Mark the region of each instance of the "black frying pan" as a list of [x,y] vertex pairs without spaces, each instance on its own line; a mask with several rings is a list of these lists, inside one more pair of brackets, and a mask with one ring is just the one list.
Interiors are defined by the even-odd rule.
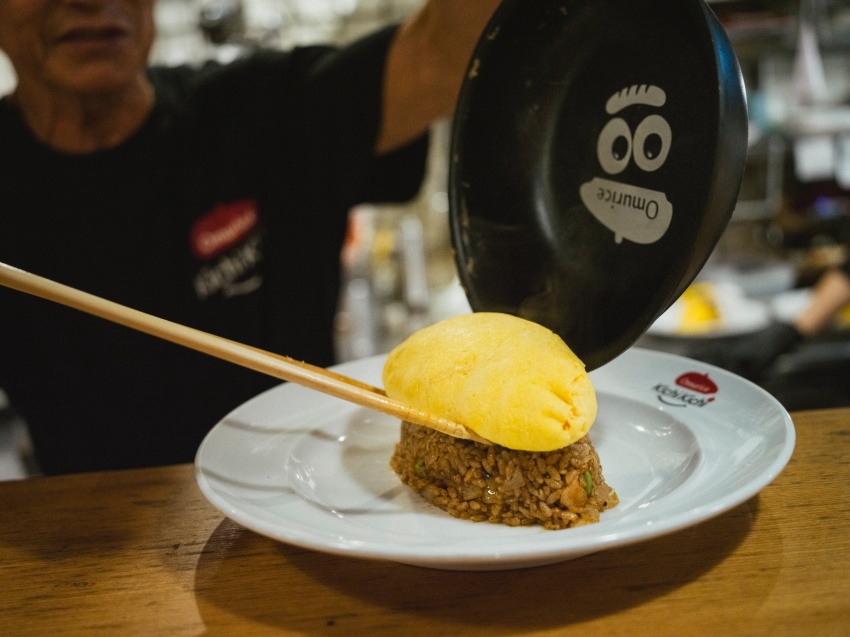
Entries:
[[454,119],[449,186],[452,234],[460,278],[473,310],[507,312],[542,323],[563,337],[591,370],[625,351],[682,292],[700,271],[732,215],[748,150],[746,100],[738,63],[722,28],[702,0],[504,0],[477,46]]

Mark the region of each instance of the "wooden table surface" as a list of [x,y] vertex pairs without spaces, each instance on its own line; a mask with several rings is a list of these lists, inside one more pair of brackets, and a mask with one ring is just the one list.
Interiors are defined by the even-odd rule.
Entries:
[[421,635],[768,635],[849,635],[850,626],[850,409],[792,413],[798,436],[796,451],[784,472],[757,496],[727,513],[695,527],[668,536],[550,566],[504,572],[449,572],[320,554],[282,544],[241,528],[209,505],[196,487],[192,466],[77,475],[0,483],[0,635],[247,635],[252,634]]

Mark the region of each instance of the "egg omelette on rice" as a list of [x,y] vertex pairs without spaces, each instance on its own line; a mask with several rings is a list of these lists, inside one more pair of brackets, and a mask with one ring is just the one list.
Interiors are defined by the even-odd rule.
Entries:
[[599,459],[587,434],[597,415],[596,394],[583,364],[558,335],[538,324],[509,314],[482,312],[453,317],[417,331],[390,353],[384,366],[383,381],[387,396],[462,424],[493,443],[489,445],[459,439],[404,421],[400,438],[390,464],[402,481],[430,502],[456,517],[507,524],[513,526],[540,524],[546,528],[559,529],[598,521],[600,512],[617,504],[617,496],[604,480]]

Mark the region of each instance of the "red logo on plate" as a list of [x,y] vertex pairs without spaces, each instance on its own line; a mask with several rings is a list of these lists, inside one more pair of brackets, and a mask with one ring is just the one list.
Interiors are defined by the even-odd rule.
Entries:
[[257,226],[259,219],[256,200],[243,200],[227,204],[217,205],[212,211],[197,221],[191,231],[190,238],[193,254],[201,260],[208,260],[226,251],[246,238]]
[[666,405],[677,407],[705,407],[714,402],[719,388],[707,375],[696,372],[688,372],[679,376],[675,381],[675,387],[662,382],[655,385],[652,390],[657,394],[657,399]]
[[703,394],[715,394],[718,390],[718,386],[708,376],[708,374],[702,374],[695,372],[689,372],[678,377],[675,382],[679,386]]

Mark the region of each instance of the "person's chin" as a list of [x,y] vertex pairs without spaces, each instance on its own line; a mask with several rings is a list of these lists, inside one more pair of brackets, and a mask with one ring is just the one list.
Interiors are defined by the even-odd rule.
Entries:
[[84,95],[93,95],[119,92],[133,84],[140,73],[144,73],[144,66],[127,60],[93,60],[81,65],[75,65],[71,68],[64,68],[58,74],[58,83],[70,91]]

